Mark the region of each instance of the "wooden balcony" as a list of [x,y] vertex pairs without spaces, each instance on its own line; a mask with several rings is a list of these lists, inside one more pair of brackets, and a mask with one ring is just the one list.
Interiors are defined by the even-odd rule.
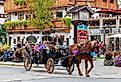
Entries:
[[[105,8],[116,9],[117,7],[116,1],[114,0],[114,3],[112,4],[108,3],[110,2],[105,3],[104,4],[102,0],[89,0],[90,5],[93,7],[101,8]],[[8,12],[12,12],[16,10],[16,12],[18,8],[19,9],[25,8],[20,6],[15,5],[14,0],[5,0],[5,11]],[[65,7],[74,5],[74,0],[70,1],[71,0],[56,0],[54,6],[52,7],[59,8],[57,7],[61,8],[59,7]],[[77,5],[82,5],[86,4],[86,1],[88,0],[77,0],[76,6]],[[27,3],[27,5],[28,5],[28,4]],[[107,6],[108,6],[108,7],[107,8]]]
[[[27,26],[17,26],[15,27],[11,27],[7,28],[7,32],[10,33],[25,32],[23,33],[28,32],[37,32],[42,31],[36,28],[37,27]],[[51,30],[49,29],[53,29],[57,31],[63,31],[68,33],[68,31],[69,33],[71,28],[70,27],[65,25],[64,22],[60,21],[62,20],[56,21],[58,20],[54,20],[52,21],[53,25],[52,27],[47,27],[46,26],[45,31]]]

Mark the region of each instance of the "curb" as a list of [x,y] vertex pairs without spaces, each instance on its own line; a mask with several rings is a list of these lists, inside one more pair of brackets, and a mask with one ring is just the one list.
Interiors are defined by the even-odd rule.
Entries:
[[[15,66],[24,67],[24,64],[22,63],[18,63],[6,62],[0,62],[0,65],[4,65],[11,66]],[[33,67],[37,67],[37,65],[36,64],[32,64]],[[39,66],[38,68],[45,68],[43,66]]]
[[[0,65],[9,66],[15,66],[24,67],[24,64],[23,63],[19,63],[7,62],[0,62]],[[44,65],[45,64],[39,64],[37,67],[37,64],[32,64],[32,67],[37,68],[45,68]],[[57,68],[57,70],[66,70],[63,68]],[[56,67],[56,66],[55,65],[55,67]]]

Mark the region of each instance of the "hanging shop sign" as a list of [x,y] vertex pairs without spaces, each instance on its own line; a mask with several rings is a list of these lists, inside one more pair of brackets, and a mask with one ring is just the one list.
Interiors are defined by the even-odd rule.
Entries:
[[81,42],[85,42],[83,41],[88,40],[88,26],[84,25],[77,25],[77,43]]

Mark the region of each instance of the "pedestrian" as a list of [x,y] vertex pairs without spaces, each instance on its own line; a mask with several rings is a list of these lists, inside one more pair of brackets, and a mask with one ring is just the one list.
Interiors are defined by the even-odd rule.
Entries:
[[55,45],[62,45],[62,41],[60,37],[56,31],[54,38],[53,39],[53,43],[54,41]]
[[16,42],[13,42],[13,51],[16,51],[17,46]]

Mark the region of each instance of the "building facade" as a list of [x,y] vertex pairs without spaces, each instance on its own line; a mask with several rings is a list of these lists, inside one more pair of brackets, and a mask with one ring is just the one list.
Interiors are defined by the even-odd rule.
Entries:
[[[86,4],[91,7],[94,11],[94,12],[98,10],[101,10],[102,8],[117,9],[117,4],[116,0],[56,0],[55,4],[54,5],[54,17],[53,15],[54,20],[52,21],[55,26],[56,27],[52,28],[52,29],[56,30],[63,39],[64,40],[68,41],[69,44],[73,44],[74,42],[74,37],[75,39],[74,32],[74,27],[73,25],[69,26],[67,26],[61,21],[56,19],[61,18],[65,18],[67,14],[66,12],[68,11],[76,5],[84,5]],[[21,28],[22,27],[9,28],[7,29],[8,33],[8,40],[9,44],[13,45],[15,43],[20,40],[23,42],[24,42],[29,39],[30,40],[35,40],[35,42],[43,41],[44,39],[43,40],[44,35],[45,37],[49,35],[46,35],[41,32],[37,29],[33,27],[29,26],[25,27]],[[27,11],[27,7],[19,6],[15,5],[14,0],[5,0],[5,11],[8,15],[7,16],[7,21],[17,21],[18,19],[21,20],[28,20],[26,19],[33,16],[33,14],[28,14]],[[97,15],[99,18],[100,14],[94,14],[91,18],[90,20],[97,20]],[[92,36],[93,38],[93,35],[97,35],[97,33],[100,37],[100,31],[95,34],[91,33],[91,30],[90,32],[90,37]],[[54,35],[54,33],[50,33],[49,36],[51,36],[51,39]],[[99,27],[100,30],[100,24],[102,23],[98,24],[97,22],[96,28]],[[92,27],[90,23],[90,28],[92,28],[93,26],[92,24]],[[95,27],[94,29],[90,29],[93,31],[95,30]],[[48,33],[48,29],[44,29],[47,30]],[[72,17],[71,15],[68,16]],[[46,38],[45,38],[46,40],[48,39]],[[36,37],[36,41],[35,39]],[[50,31],[50,28],[49,29]]]
[[4,12],[4,0],[0,0],[0,24],[3,24],[5,22],[6,14]]

